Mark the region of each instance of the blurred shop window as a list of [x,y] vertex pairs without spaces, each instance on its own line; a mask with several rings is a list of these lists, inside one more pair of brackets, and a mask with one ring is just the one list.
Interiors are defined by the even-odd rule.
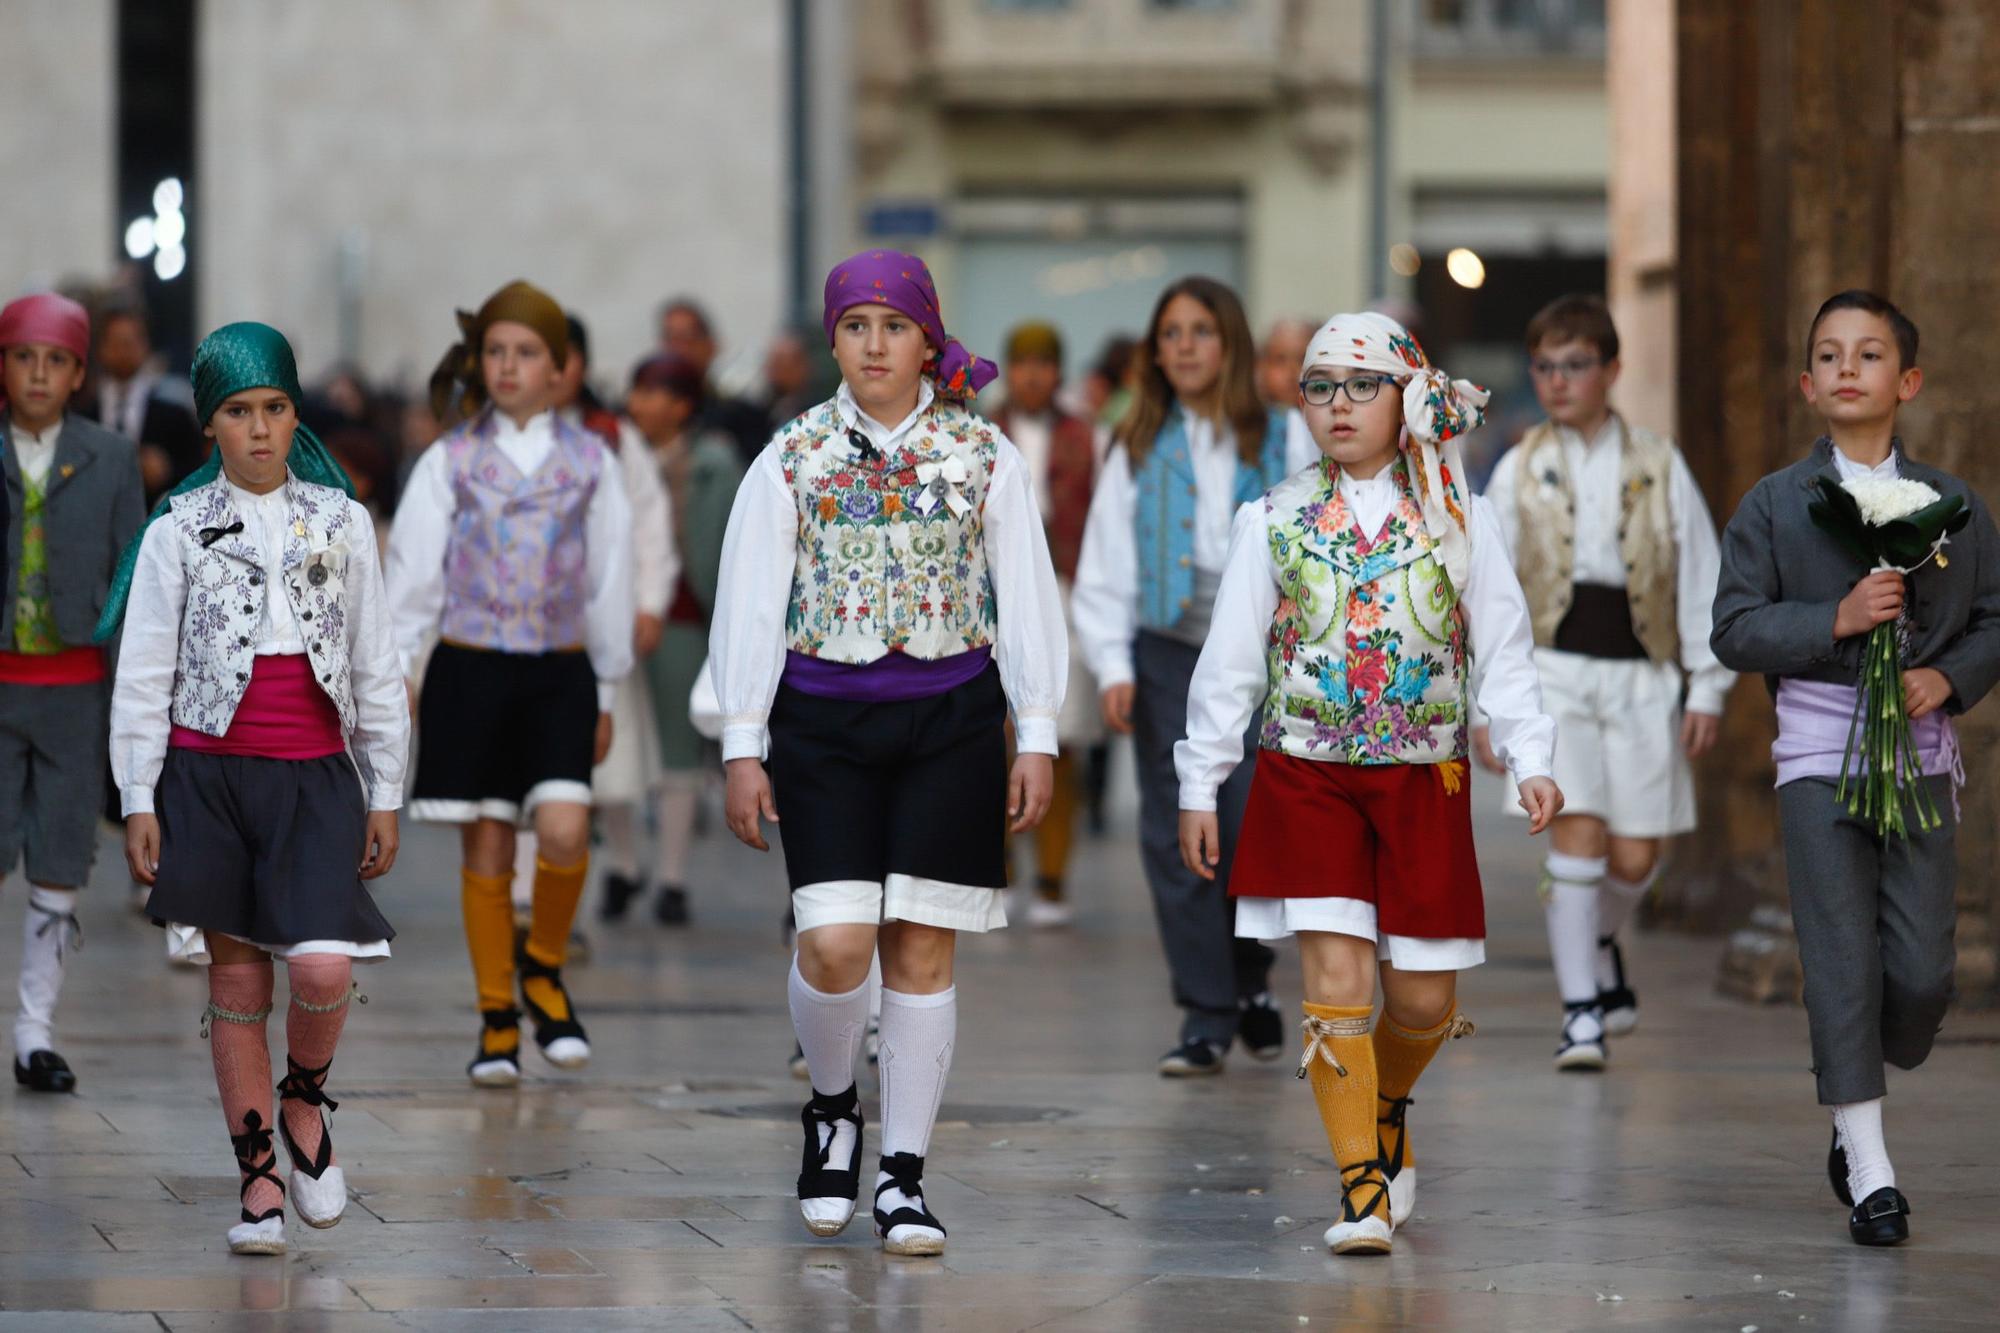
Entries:
[[1416,19],[1416,41],[1419,52],[1427,56],[1557,55],[1602,57],[1605,42],[1606,0],[1422,0]]

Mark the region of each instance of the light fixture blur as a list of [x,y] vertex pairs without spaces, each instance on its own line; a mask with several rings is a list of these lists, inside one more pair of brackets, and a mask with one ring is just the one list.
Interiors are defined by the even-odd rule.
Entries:
[[1421,256],[1414,246],[1406,242],[1400,242],[1391,246],[1389,252],[1389,263],[1392,270],[1401,277],[1414,277],[1421,267]]
[[154,257],[154,270],[158,278],[163,281],[171,281],[179,276],[185,269],[187,256],[185,249],[178,245],[161,248]]
[[186,226],[185,217],[178,208],[164,211],[154,219],[153,238],[156,245],[162,250],[180,248],[186,236]]
[[155,248],[155,225],[152,216],[136,218],[128,226],[125,232],[124,243],[127,255],[135,261],[146,258]]
[[1448,275],[1463,288],[1474,289],[1481,287],[1486,279],[1486,268],[1480,257],[1472,250],[1461,247],[1452,249],[1446,257],[1446,267]]
[[177,177],[170,177],[158,182],[152,195],[152,202],[155,213],[161,215],[180,211],[184,202],[184,191],[182,183]]

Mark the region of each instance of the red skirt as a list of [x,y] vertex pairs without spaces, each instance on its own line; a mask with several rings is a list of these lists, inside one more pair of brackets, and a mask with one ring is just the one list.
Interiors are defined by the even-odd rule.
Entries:
[[1346,897],[1374,904],[1380,934],[1435,939],[1484,939],[1483,893],[1473,844],[1469,771],[1466,763],[1355,765],[1310,760],[1260,748],[1229,882],[1231,896],[1298,898]]

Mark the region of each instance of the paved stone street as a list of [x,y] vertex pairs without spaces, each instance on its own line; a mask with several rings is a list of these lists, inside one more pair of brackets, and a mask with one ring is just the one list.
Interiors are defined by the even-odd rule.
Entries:
[[[162,962],[160,934],[130,912],[108,834],[59,1028],[82,1087],[72,1099],[0,1092],[0,1333],[53,1330],[721,1329],[1716,1329],[1990,1328],[2000,1236],[2000,1137],[1993,1110],[2000,1020],[1955,1014],[1929,1067],[1893,1081],[1887,1129],[1916,1238],[1897,1252],[1853,1248],[1822,1177],[1827,1122],[1813,1101],[1802,1012],[1746,1009],[1711,993],[1718,942],[1641,936],[1627,948],[1643,1019],[1601,1078],[1551,1072],[1556,1009],[1531,882],[1535,855],[1516,825],[1483,819],[1492,958],[1463,988],[1479,1034],[1446,1050],[1420,1087],[1411,1122],[1423,1169],[1419,1211],[1388,1260],[1329,1258],[1318,1240],[1335,1200],[1334,1175],[1310,1097],[1287,1061],[1261,1066],[1239,1056],[1219,1081],[1166,1083],[1151,1068],[1176,1030],[1126,814],[1106,839],[1080,842],[1077,928],[1061,934],[1015,930],[961,944],[961,1042],[926,1181],[951,1238],[943,1260],[885,1258],[861,1221],[832,1242],[808,1237],[792,1200],[803,1084],[788,1077],[780,866],[712,835],[699,852],[695,929],[671,936],[645,922],[597,935],[596,958],[571,981],[598,1053],[586,1075],[556,1076],[532,1054],[519,1092],[476,1092],[461,1075],[475,1036],[450,834],[413,828],[382,901],[401,932],[393,962],[369,970],[331,1082],[336,1140],[355,1198],[341,1227],[320,1233],[293,1222],[285,1260],[231,1257],[222,1237],[235,1218],[236,1181],[198,1024],[204,978]],[[0,963],[10,1000],[22,894],[14,880],[0,909]],[[1295,956],[1279,972],[1288,1013],[1298,999]]]

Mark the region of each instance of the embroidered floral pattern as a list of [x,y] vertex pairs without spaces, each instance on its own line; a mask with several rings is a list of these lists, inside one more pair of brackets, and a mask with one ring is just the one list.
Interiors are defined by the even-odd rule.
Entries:
[[24,496],[19,565],[15,601],[13,650],[23,654],[47,655],[59,652],[64,645],[56,625],[49,579],[46,533],[47,478],[38,483],[22,475]]
[[941,398],[889,457],[866,456],[850,440],[832,401],[799,418],[779,437],[782,463],[800,515],[797,559],[787,616],[790,647],[802,654],[861,664],[895,651],[931,660],[990,644],[998,614],[983,547],[983,505],[999,443],[995,430],[958,405]]
[[[226,481],[221,479],[172,500],[169,518],[178,537],[187,583],[171,713],[173,723],[216,737],[224,736],[251,678],[255,637],[268,591],[257,545],[232,532],[204,546],[202,531],[225,529],[239,524]],[[292,478],[287,486],[288,530],[281,582],[321,687],[336,705],[344,730],[352,731],[356,719],[349,665],[345,585],[351,508],[343,492]]]
[[1432,763],[1463,758],[1466,752],[1465,677],[1467,662],[1462,610],[1437,558],[1413,494],[1407,456],[1393,464],[1400,498],[1379,533],[1363,534],[1333,478],[1331,464],[1297,475],[1264,499],[1269,547],[1282,592],[1267,643],[1268,692],[1260,744],[1289,753],[1355,764]]
[[539,653],[584,644],[589,593],[586,583],[586,526],[589,507],[605,465],[605,450],[597,437],[558,418],[554,423],[556,443],[533,476],[523,476],[492,439],[495,428],[490,414],[444,438],[436,447],[447,449],[455,509],[445,560],[446,598],[440,633],[455,642],[512,653]]

